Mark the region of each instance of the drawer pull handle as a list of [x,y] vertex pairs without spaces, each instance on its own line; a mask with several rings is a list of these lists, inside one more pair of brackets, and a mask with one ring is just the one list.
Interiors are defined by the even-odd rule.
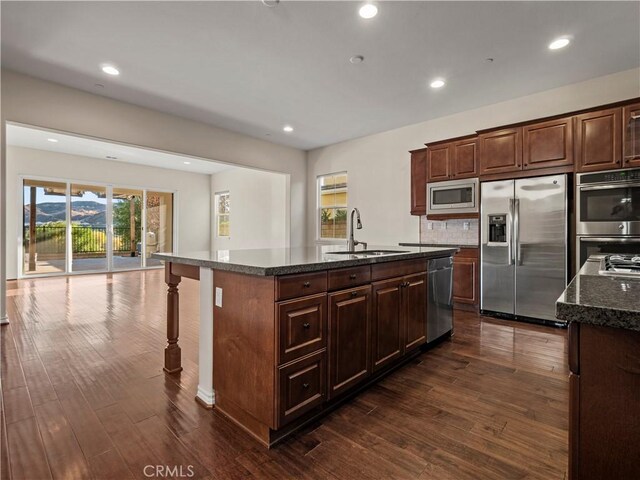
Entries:
[[303,383],[303,385],[302,385],[304,389],[310,388],[309,387],[309,383]]
[[309,329],[310,327],[310,323],[307,322],[303,324],[303,328],[305,329]]
[[353,291],[352,293],[351,291],[351,296],[354,297],[355,297],[359,294],[358,293],[357,291]]
[[311,285],[311,283],[309,282],[304,282],[303,285],[304,288],[309,288]]
[[352,280],[355,280],[357,277],[357,275],[355,274],[350,274],[349,278]]

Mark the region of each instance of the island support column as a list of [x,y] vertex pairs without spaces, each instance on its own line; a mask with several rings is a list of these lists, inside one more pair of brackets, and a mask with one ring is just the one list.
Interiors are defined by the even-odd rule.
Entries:
[[200,281],[200,314],[199,337],[199,377],[198,388],[196,399],[200,404],[207,408],[213,408],[215,401],[215,394],[213,386],[213,348],[214,294],[214,271],[210,268],[200,267],[199,277]]
[[179,297],[178,286],[182,277],[172,274],[172,264],[168,261],[165,266],[165,281],[168,285],[167,298],[167,345],[164,352],[165,356],[164,371],[168,373],[177,373],[182,370],[181,363],[181,349],[178,344],[179,330]]

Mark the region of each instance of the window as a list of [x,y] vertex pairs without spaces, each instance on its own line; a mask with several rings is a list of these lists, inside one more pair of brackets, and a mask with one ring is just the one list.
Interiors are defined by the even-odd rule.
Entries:
[[319,235],[320,239],[346,239],[347,235],[347,172],[343,172],[335,174],[320,176],[318,178]]
[[216,233],[218,237],[230,237],[230,197],[229,192],[220,192],[215,195],[216,213]]

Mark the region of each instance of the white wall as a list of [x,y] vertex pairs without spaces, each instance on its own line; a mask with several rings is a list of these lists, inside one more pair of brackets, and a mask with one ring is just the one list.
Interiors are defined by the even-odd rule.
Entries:
[[243,168],[234,168],[211,175],[211,192],[213,201],[215,193],[227,191],[230,193],[230,237],[217,237],[212,226],[212,249],[282,248],[288,245],[288,220],[287,187],[288,179],[286,175],[265,172]]
[[[419,217],[410,216],[410,150],[424,147],[424,143],[470,134],[478,130],[572,111],[640,96],[640,69],[634,69],[472,110],[313,150],[308,152],[307,203],[308,218],[307,235],[309,242],[316,238],[316,176],[323,174],[341,171],[348,171],[348,196],[350,206],[359,208],[362,215],[363,229],[358,231],[356,238],[380,245],[394,245],[401,241],[417,241],[419,237]],[[446,96],[446,89],[441,93]]]
[[19,183],[19,176],[22,175],[94,182],[173,191],[177,192],[174,202],[177,214],[177,241],[180,250],[209,250],[211,217],[210,190],[210,175],[190,173],[79,156],[13,146],[8,145],[7,150],[7,252],[7,278],[12,279],[17,277],[19,258],[18,251],[19,239],[22,220],[22,189]]

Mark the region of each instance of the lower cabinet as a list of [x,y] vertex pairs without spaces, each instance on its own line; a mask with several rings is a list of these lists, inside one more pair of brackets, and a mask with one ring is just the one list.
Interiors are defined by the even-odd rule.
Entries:
[[371,299],[371,285],[361,287],[329,294],[329,328],[330,332],[329,345],[329,398],[332,398],[348,390],[369,376],[371,372],[370,363]]
[[279,368],[278,380],[279,384],[279,424],[283,425],[322,404],[326,398],[326,360],[325,349]]
[[453,263],[454,267],[453,272],[453,293],[454,307],[471,310],[475,310],[479,303],[479,252],[478,248],[461,248],[459,252],[454,255]]
[[392,363],[410,350],[426,343],[427,285],[427,277],[425,272],[391,279],[373,283],[372,303],[373,307],[371,340],[372,350],[372,371],[377,371]]

